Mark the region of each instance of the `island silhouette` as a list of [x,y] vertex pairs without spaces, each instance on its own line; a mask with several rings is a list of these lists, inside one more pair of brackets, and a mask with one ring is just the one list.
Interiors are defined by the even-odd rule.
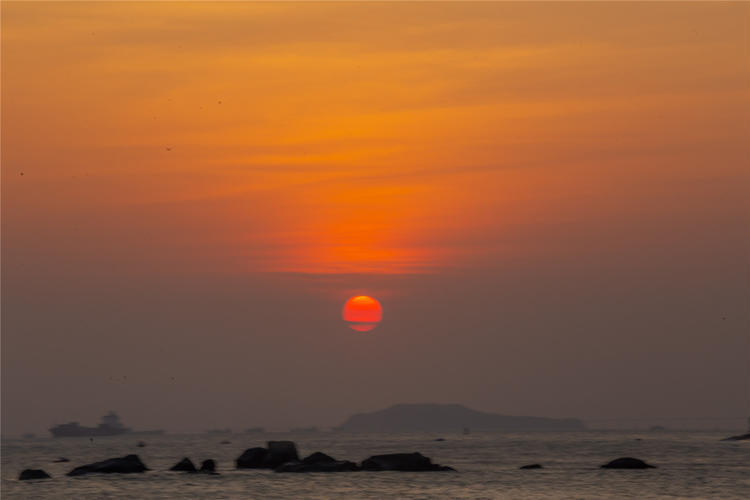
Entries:
[[359,413],[351,416],[334,430],[352,432],[449,432],[470,429],[474,431],[493,431],[512,432],[535,431],[578,431],[586,429],[583,422],[575,418],[551,418],[531,416],[512,416],[478,411],[459,404],[397,404],[385,409],[368,413]]

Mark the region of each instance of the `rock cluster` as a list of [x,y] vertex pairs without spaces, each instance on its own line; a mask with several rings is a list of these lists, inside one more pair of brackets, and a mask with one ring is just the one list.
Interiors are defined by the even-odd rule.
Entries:
[[237,469],[273,469],[277,472],[350,472],[362,470],[375,471],[450,471],[455,470],[449,467],[433,464],[429,458],[417,453],[401,453],[373,456],[363,461],[361,465],[347,460],[338,460],[322,452],[316,452],[302,459],[298,458],[297,450],[295,444],[289,441],[270,441],[267,448],[260,447],[250,448],[235,460]]
[[[417,452],[374,455],[358,464],[347,460],[338,460],[322,452],[316,452],[300,460],[295,443],[290,441],[269,441],[266,448],[261,447],[249,448],[236,459],[236,469],[271,469],[280,473],[376,471],[401,471],[410,472],[433,471],[455,471],[450,467],[432,463],[431,459]],[[77,467],[69,472],[67,476],[77,476],[92,473],[141,473],[149,470],[136,454],[123,457],[113,458]],[[168,470],[217,475],[216,463],[213,459],[204,460],[199,470],[189,458],[185,457]],[[648,469],[656,467],[639,459],[630,457],[622,457],[601,465],[603,469]],[[26,469],[21,472],[18,480],[46,479],[51,477],[42,469]],[[521,469],[542,469],[542,465],[535,463],[519,467]]]

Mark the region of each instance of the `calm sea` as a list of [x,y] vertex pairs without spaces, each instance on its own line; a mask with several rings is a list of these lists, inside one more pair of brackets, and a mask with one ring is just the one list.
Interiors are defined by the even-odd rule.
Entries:
[[[440,435],[413,434],[397,435],[359,435],[332,433],[284,434],[223,434],[98,437],[93,443],[84,438],[9,440],[2,441],[2,498],[46,499],[51,498],[99,499],[104,498],[172,499],[177,498],[243,499],[290,498],[389,498],[412,499],[436,498],[579,499],[633,498],[652,499],[663,498],[750,499],[750,442],[720,442],[727,434],[682,432],[634,433],[592,431],[577,433],[559,433]],[[234,460],[247,447],[263,445],[269,439],[289,439],[295,441],[302,456],[321,450],[337,458],[359,461],[373,454],[420,451],[435,462],[457,468],[457,473],[352,472],[348,473],[280,474],[269,471],[234,470]],[[75,466],[136,452],[152,471],[140,475],[93,475],[71,478],[64,475]],[[186,455],[197,463],[209,457],[217,461],[220,475],[214,476],[167,472],[168,468]],[[659,467],[651,470],[603,470],[598,465],[621,456],[635,456]],[[42,468],[54,477],[50,480],[18,482],[18,473],[25,468]],[[531,463],[543,463],[542,470],[519,470],[519,466]],[[70,459],[70,463],[52,463],[59,455]],[[146,448],[135,447],[140,438],[147,442]]]

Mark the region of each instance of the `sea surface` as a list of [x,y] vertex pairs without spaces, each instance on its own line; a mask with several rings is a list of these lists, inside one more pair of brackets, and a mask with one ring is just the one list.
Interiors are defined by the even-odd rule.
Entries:
[[[586,432],[503,434],[499,433],[445,434],[354,434],[319,432],[315,433],[221,434],[126,436],[95,438],[64,438],[6,439],[2,441],[2,499],[43,499],[62,498],[79,499],[128,498],[151,499],[195,498],[218,499],[268,499],[275,498],[328,499],[390,498],[409,499],[446,498],[477,499],[597,499],[620,498],[663,499],[669,498],[750,499],[750,442],[720,442],[728,433],[682,432]],[[235,470],[234,461],[247,447],[264,446],[266,440],[295,440],[301,457],[319,450],[340,459],[360,461],[374,454],[417,451],[432,458],[433,462],[454,467],[458,472],[361,472],[285,474],[264,470]],[[138,454],[151,471],[142,474],[65,476],[75,466],[133,453]],[[208,457],[217,461],[219,475],[185,474],[166,470],[187,455],[198,465]],[[624,455],[640,458],[659,468],[646,470],[602,470],[599,465]],[[48,480],[18,481],[18,475],[24,468],[42,468],[54,477]],[[542,470],[519,470],[520,465],[542,463]],[[69,463],[52,463],[60,455],[70,459]],[[139,440],[146,441],[146,447],[136,447]]]

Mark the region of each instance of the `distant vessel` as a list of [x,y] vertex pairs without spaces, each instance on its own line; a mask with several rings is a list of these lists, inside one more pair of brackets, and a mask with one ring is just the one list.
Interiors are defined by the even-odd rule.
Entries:
[[131,433],[140,434],[162,434],[162,430],[143,431],[135,432],[121,423],[119,417],[114,411],[111,411],[102,417],[101,421],[97,427],[88,427],[82,426],[77,422],[73,422],[57,425],[49,429],[49,430],[54,437],[83,437],[112,436]]

